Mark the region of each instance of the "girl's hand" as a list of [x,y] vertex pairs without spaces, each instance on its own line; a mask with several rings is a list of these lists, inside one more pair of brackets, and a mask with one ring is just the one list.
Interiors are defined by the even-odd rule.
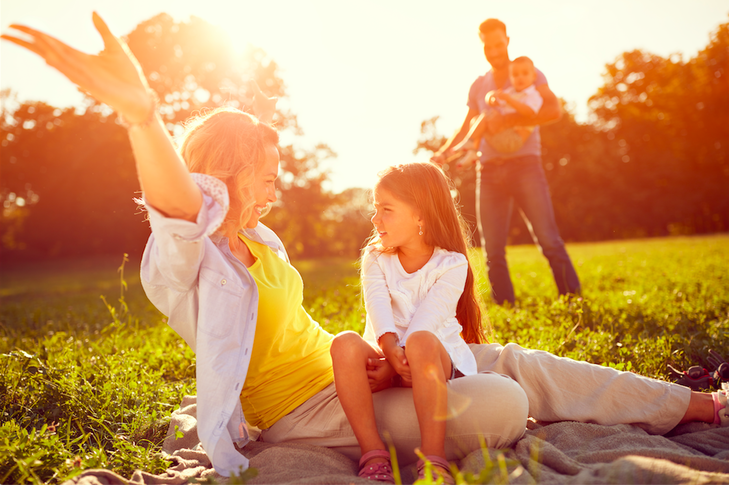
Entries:
[[411,381],[411,373],[408,361],[407,360],[404,349],[401,347],[397,346],[388,353],[385,353],[387,359],[394,369],[401,377],[403,381]]
[[386,333],[380,337],[379,342],[381,348],[387,360],[397,373],[405,380],[410,380],[411,377],[409,365],[403,348],[399,346],[398,339],[396,335],[392,333]]
[[128,123],[137,124],[146,121],[155,106],[155,102],[139,64],[125,43],[114,36],[99,15],[94,12],[93,21],[104,42],[104,50],[97,55],[85,54],[44,33],[23,25],[12,24],[10,27],[30,37],[30,41],[5,33],[1,37],[37,54],[78,86],[81,91],[85,92],[99,101],[108,105],[125,118]]
[[371,390],[374,393],[391,387],[392,378],[397,375],[397,374],[386,358],[375,359],[372,358],[368,359],[367,374]]

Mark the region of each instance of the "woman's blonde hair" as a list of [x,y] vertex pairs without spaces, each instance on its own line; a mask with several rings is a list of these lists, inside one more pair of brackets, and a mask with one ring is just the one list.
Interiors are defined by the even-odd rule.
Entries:
[[[382,188],[399,200],[408,204],[415,209],[423,220],[422,230],[424,242],[428,245],[463,254],[469,260],[466,284],[457,305],[456,317],[462,327],[462,336],[467,343],[486,343],[483,327],[480,294],[477,289],[468,253],[470,238],[470,230],[461,215],[459,209],[452,196],[452,183],[439,167],[430,162],[418,162],[389,167],[378,174],[379,178],[374,189]],[[366,245],[373,245],[383,252],[392,252],[396,249],[383,247],[375,228]]]
[[252,190],[256,171],[264,164],[266,146],[278,144],[279,139],[276,130],[249,114],[233,108],[221,107],[202,114],[187,121],[185,126],[186,130],[181,141],[179,152],[190,172],[207,174],[224,182],[228,190],[230,202],[229,210],[218,232],[224,233],[244,227],[251,216],[255,202]]

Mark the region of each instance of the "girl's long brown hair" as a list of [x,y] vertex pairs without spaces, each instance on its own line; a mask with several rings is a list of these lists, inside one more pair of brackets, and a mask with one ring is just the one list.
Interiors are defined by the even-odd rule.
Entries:
[[[418,162],[389,167],[378,174],[379,178],[375,188],[385,189],[396,198],[414,207],[419,213],[424,222],[423,227],[424,242],[428,245],[463,254],[469,262],[465,286],[457,305],[456,317],[462,328],[462,336],[467,343],[487,343],[483,327],[480,294],[477,290],[468,252],[470,237],[470,230],[461,215],[452,195],[452,183],[439,167],[431,163]],[[389,251],[382,246],[375,229],[372,234],[368,240],[367,245],[375,245],[382,251]]]

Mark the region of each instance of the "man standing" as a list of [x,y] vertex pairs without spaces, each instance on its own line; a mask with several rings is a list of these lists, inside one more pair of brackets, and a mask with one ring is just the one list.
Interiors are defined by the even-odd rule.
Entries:
[[[499,304],[514,302],[514,292],[506,260],[506,245],[513,204],[517,204],[535,242],[549,262],[560,294],[577,294],[580,290],[579,280],[558,231],[548,186],[541,163],[541,146],[539,130],[537,126],[521,148],[509,154],[496,151],[484,138],[480,144],[481,155],[477,170],[477,215],[482,247],[485,252],[493,298]],[[535,86],[543,101],[542,107],[536,115],[531,117],[516,113],[501,115],[496,113],[486,117],[479,117],[488,109],[486,93],[510,87],[508,46],[509,42],[504,23],[495,19],[488,19],[479,26],[479,34],[484,47],[484,54],[492,69],[475,81],[469,91],[467,115],[461,127],[435,154],[432,161],[443,164],[454,147],[468,134],[473,119],[481,120],[487,133],[494,134],[515,126],[537,125],[557,120],[561,113],[558,99],[550,90],[545,76],[537,69]]]

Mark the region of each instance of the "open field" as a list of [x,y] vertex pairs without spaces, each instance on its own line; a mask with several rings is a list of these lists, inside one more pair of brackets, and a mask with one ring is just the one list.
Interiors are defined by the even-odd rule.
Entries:
[[[59,482],[91,467],[106,467],[128,477],[138,467],[157,474],[167,465],[156,453],[166,432],[170,414],[185,394],[195,394],[194,354],[164,323],[164,318],[147,302],[139,283],[138,262],[126,263],[124,277],[128,287],[120,303],[119,257],[3,267],[0,279],[0,482]],[[703,237],[639,240],[569,245],[569,250],[585,289],[581,300],[559,300],[547,263],[533,246],[510,247],[508,256],[518,301],[513,309],[486,304],[494,342],[511,342],[667,380],[666,363],[684,369],[693,364],[704,364],[709,347],[729,355],[729,234]],[[305,280],[305,308],[332,334],[345,329],[362,330],[364,321],[355,264],[345,259],[294,262]],[[487,292],[481,252],[474,252],[483,290]],[[99,296],[105,295],[108,308]]]

